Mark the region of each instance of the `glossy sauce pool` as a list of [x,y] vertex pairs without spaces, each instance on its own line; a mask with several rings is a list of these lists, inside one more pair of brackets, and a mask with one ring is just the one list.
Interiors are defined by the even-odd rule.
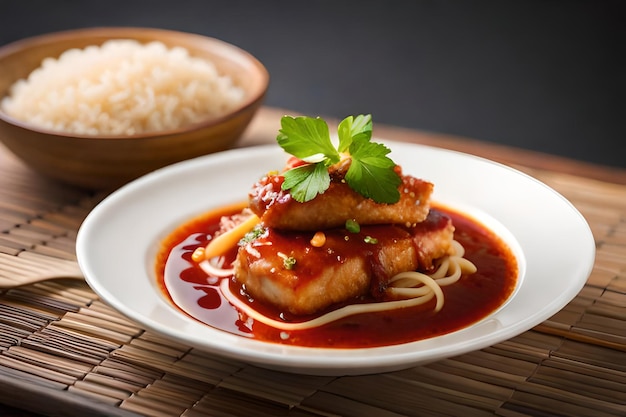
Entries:
[[[278,343],[314,347],[353,348],[374,347],[405,343],[449,333],[468,326],[482,319],[500,307],[511,295],[516,285],[518,269],[516,259],[506,244],[496,235],[481,224],[462,214],[443,207],[435,208],[451,217],[455,228],[455,239],[465,247],[465,257],[476,265],[477,273],[463,277],[456,283],[442,288],[445,296],[445,303],[441,311],[434,313],[434,300],[424,305],[392,311],[356,315],[318,328],[286,332],[249,319],[232,306],[221,294],[219,286],[222,279],[229,279],[231,291],[247,303],[248,299],[233,279],[210,277],[190,259],[195,248],[205,246],[210,238],[218,230],[220,217],[240,212],[240,207],[225,207],[189,221],[176,229],[163,241],[156,262],[156,273],[159,285],[164,295],[182,312],[210,326],[245,337]],[[269,307],[252,304],[256,309],[273,318],[279,318],[281,313]],[[226,256],[228,264],[235,259],[236,253],[235,249]]]

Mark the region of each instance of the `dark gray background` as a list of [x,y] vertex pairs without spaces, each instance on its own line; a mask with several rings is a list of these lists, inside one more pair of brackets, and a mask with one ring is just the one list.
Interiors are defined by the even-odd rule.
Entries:
[[626,2],[620,1],[361,1],[254,1],[234,0],[212,1],[188,0],[16,1],[0,0],[0,44],[47,32],[89,26],[146,26],[180,30],[209,35],[235,44],[253,53],[267,66],[272,78],[266,104],[315,115],[340,117],[360,113],[371,113],[376,122],[458,135],[561,155],[590,162],[626,168]]

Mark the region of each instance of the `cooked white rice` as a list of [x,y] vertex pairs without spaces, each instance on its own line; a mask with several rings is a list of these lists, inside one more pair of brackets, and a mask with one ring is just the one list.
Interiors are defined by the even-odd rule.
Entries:
[[16,82],[1,103],[3,111],[17,119],[37,125],[45,129],[85,135],[131,135],[147,132],[173,129],[194,123],[206,118],[221,115],[239,104],[245,93],[228,77],[220,74],[209,60],[192,57],[185,48],[177,47],[169,49],[161,42],[153,42],[145,45],[131,40],[111,40],[100,46],[91,46],[84,49],[72,49],[65,52],[57,59],[47,58],[27,79]]

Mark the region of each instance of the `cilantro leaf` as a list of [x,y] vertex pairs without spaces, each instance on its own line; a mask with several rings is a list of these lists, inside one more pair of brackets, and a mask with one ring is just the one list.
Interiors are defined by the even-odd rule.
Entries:
[[319,118],[284,116],[281,120],[281,128],[276,140],[284,150],[309,164],[287,170],[284,174],[285,179],[282,185],[282,190],[289,190],[295,200],[301,202],[309,201],[327,190],[330,185],[330,178],[328,167],[339,162],[341,158],[341,153],[348,153],[351,159],[350,166],[345,177],[347,184],[356,192],[379,203],[396,203],[400,197],[398,187],[401,183],[401,178],[394,170],[395,164],[387,155],[390,151],[386,146],[371,141],[372,131],[372,115],[360,115],[356,117],[350,116],[341,121],[338,127],[339,144],[336,149],[330,138],[328,126],[324,120]]
[[321,163],[300,166],[289,170],[284,173],[284,181],[281,187],[284,190],[289,190],[292,197],[299,202],[305,202],[311,200],[328,189],[330,182],[330,176],[325,165]]
[[339,145],[338,150],[340,153],[348,150],[353,141],[357,139],[363,139],[370,140],[372,132],[372,120],[371,115],[360,115],[355,118],[352,116],[347,117],[339,124],[338,129]]
[[339,154],[331,142],[328,125],[324,120],[320,118],[284,116],[281,120],[281,128],[277,137],[277,142],[285,151],[298,158],[310,163],[324,162],[328,165],[338,162],[340,158]]
[[401,179],[398,174],[394,171],[395,164],[391,159],[386,156],[390,151],[384,144],[370,142],[362,138],[354,140],[349,150],[352,158],[350,167],[345,177],[346,181],[351,188],[365,197],[370,198],[379,203],[394,203],[398,201],[400,197],[398,187],[401,183]]

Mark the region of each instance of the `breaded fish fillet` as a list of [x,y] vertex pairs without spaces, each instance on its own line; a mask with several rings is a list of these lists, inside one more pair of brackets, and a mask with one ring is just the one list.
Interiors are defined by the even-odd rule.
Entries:
[[286,230],[315,231],[343,226],[348,219],[354,220],[361,225],[383,224],[412,225],[423,221],[426,217],[430,206],[429,202],[433,189],[432,183],[409,176],[401,175],[400,168],[395,168],[401,176],[402,182],[399,188],[401,198],[396,204],[380,204],[357,193],[348,186],[344,179],[346,166],[331,167],[331,184],[327,190],[304,204],[294,200],[288,191],[280,190],[284,177],[279,174],[266,176],[254,185],[249,196],[250,208],[267,227]]
[[310,243],[313,233],[287,231],[270,228],[259,238],[240,247],[235,264],[235,277],[252,297],[295,315],[312,314],[332,305],[369,294],[381,299],[389,278],[400,272],[416,270],[429,270],[433,265],[433,261],[450,253],[454,230],[451,219],[443,214],[433,210],[424,221],[412,227],[381,225],[362,227],[360,233],[351,233],[341,227],[325,231],[326,240],[323,246],[317,248]]

